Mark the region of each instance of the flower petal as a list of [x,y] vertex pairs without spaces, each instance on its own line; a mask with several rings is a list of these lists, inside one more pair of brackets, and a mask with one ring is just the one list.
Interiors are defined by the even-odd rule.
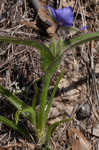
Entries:
[[52,7],[48,6],[46,7],[48,11],[48,9],[51,11],[52,15],[57,22],[61,25],[63,26],[70,27],[73,25],[73,20],[74,16],[72,7],[71,6],[60,9],[54,10]]
[[69,27],[73,25],[73,20],[74,16],[73,12],[72,7],[64,7],[66,8],[58,9],[54,12],[56,12],[56,21],[60,23],[60,25],[64,26],[68,26]]
[[56,15],[55,10],[51,7],[47,5],[46,7],[47,11],[49,10],[54,18],[56,19]]
[[86,29],[88,27],[86,26],[82,26],[80,29],[80,31],[82,31]]

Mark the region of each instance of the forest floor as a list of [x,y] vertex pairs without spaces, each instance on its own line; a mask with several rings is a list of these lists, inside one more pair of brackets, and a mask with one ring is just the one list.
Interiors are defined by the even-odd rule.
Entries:
[[[50,141],[50,145],[53,150],[99,150],[99,95],[98,97],[99,89],[99,42],[94,40],[87,43],[76,47],[75,49],[69,50],[65,52],[61,62],[60,66],[57,71],[53,76],[51,83],[52,88],[60,71],[64,69],[65,73],[59,84],[59,91],[56,95],[49,116],[48,125],[65,118],[69,116],[75,119],[71,121],[66,123],[61,124],[56,130],[53,134]],[[40,55],[36,49],[29,47],[21,45],[11,44],[7,44],[0,41],[0,84],[2,85],[11,91],[25,102],[30,105],[32,100],[33,94],[33,82],[42,76],[42,71],[40,68]],[[23,39],[33,39],[40,40],[44,42],[50,42],[53,36],[68,38],[72,37],[77,35],[74,33],[69,34],[58,29],[56,33],[54,33],[50,36],[46,29],[48,26],[46,22],[42,21],[30,2],[26,0],[2,0],[0,3],[0,35],[10,37],[15,37]],[[41,0],[40,1],[43,6],[49,5],[56,9],[69,6],[73,6],[74,16],[74,26],[79,27],[87,25],[85,33],[99,31],[99,0]],[[5,124],[0,123],[0,150],[28,150],[33,149],[33,145],[36,143],[30,143],[20,135],[11,129],[4,125]],[[0,96],[0,115],[5,116],[13,121],[16,109],[10,105],[8,101],[2,96]],[[20,118],[20,121],[23,121],[23,118]]]

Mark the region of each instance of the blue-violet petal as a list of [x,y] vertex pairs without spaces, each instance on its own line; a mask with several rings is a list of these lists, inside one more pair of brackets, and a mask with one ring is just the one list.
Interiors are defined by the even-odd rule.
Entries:
[[71,6],[59,9],[55,10],[51,7],[49,6],[46,7],[48,11],[48,9],[51,11],[52,15],[57,22],[62,26],[71,27],[73,25],[73,21],[74,17],[73,10]]

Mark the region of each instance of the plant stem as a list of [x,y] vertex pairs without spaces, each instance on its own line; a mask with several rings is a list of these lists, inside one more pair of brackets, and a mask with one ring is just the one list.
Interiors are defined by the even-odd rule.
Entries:
[[45,122],[45,108],[47,97],[48,89],[50,81],[51,75],[51,73],[46,73],[43,84],[43,89],[42,90],[40,102],[40,106],[38,114],[38,116],[37,120],[38,118],[37,123],[37,128],[39,131],[39,133],[41,137],[44,136]]

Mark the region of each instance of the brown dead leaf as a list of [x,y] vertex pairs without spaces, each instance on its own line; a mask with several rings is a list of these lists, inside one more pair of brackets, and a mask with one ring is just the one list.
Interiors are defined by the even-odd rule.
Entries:
[[48,36],[53,36],[53,35],[56,31],[57,25],[55,23],[50,17],[47,12],[45,8],[40,8],[38,12],[38,14],[41,20],[49,24],[50,26],[49,28],[48,26],[47,33],[50,35]]
[[38,14],[42,21],[43,20],[44,22],[48,22],[52,25],[53,24],[55,24],[48,14],[46,9],[45,8],[41,8],[38,10]]
[[56,31],[56,26],[52,26],[48,28],[47,31],[47,33],[50,34],[48,35],[52,37]]
[[[47,32],[50,37],[52,37],[56,31],[57,25],[55,23],[50,17],[47,12],[45,8],[40,8],[38,12],[38,14],[41,20],[44,22],[48,23],[48,24],[51,26],[47,28]],[[33,22],[34,21],[29,21],[25,20],[21,19],[23,20],[20,20],[20,24],[22,24],[26,26],[26,27],[30,27],[34,29],[38,30],[38,26],[37,28],[35,21]]]
[[20,24],[22,24],[26,26],[26,27],[30,27],[37,30],[38,28],[36,25],[36,23],[32,21],[30,22],[31,21],[26,21],[22,19],[21,21],[20,19]]
[[89,129],[88,130],[89,133],[93,135],[98,137],[99,139],[99,124],[96,124],[93,128]]
[[67,2],[66,0],[62,0],[61,5],[61,7],[68,7],[69,6],[74,7],[75,3],[75,1],[69,1]]
[[74,128],[70,128],[69,127],[68,132],[69,137],[73,139],[72,150],[92,150],[92,146],[89,142],[78,129]]

